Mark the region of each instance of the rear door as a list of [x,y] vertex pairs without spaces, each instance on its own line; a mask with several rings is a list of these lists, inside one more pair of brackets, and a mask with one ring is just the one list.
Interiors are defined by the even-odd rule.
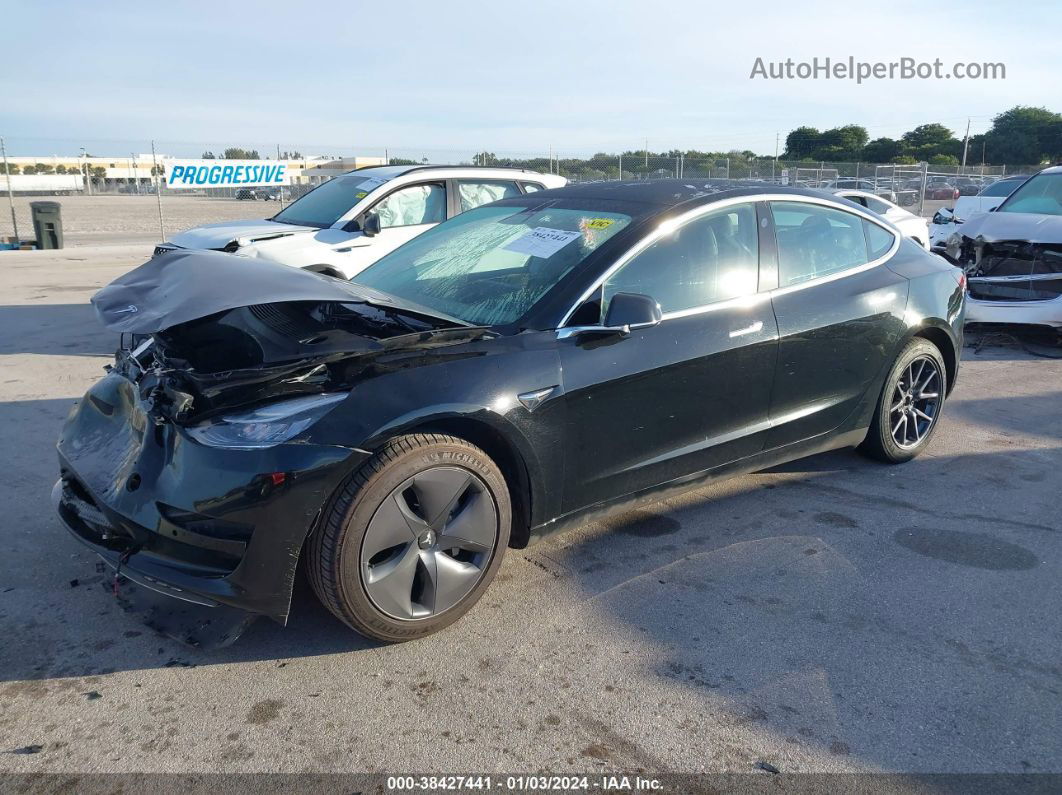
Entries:
[[770,407],[771,428],[766,441],[767,450],[817,436],[837,428],[867,399],[877,400],[877,394],[867,394],[887,365],[904,328],[903,318],[908,296],[908,281],[884,266],[901,241],[883,225],[831,204],[806,201],[771,201],[769,218],[777,245],[777,286],[771,294],[779,335],[778,359]]
[[569,337],[558,341],[569,413],[565,506],[568,511],[620,497],[756,453],[763,447],[776,354],[776,328],[768,296],[757,295],[758,267],[757,210],[752,201],[702,213],[634,254],[602,283],[574,315],[569,325],[593,325],[604,319],[610,298],[618,292],[646,294],[659,302],[664,318],[657,326],[633,330],[627,335]]

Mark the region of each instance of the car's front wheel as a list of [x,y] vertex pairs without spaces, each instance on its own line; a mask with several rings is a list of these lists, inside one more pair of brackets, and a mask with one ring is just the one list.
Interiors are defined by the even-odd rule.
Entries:
[[940,350],[933,344],[924,338],[915,338],[908,343],[898,357],[885,382],[869,431],[860,449],[869,456],[888,463],[902,463],[915,457],[927,446],[937,427],[947,388],[946,368]]
[[339,490],[324,513],[321,524],[310,539],[308,566],[312,586],[323,603],[347,625],[369,637],[390,642],[412,640],[440,630],[460,618],[478,601],[495,575],[508,544],[511,522],[511,504],[505,478],[495,463],[479,448],[459,438],[435,434],[410,434],[392,439],[359,469]]

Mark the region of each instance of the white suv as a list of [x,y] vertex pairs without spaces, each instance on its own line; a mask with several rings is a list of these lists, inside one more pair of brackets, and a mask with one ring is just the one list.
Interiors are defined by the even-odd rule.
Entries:
[[156,255],[172,249],[222,250],[249,257],[259,257],[349,280],[381,257],[439,223],[474,207],[512,196],[565,185],[566,178],[522,169],[449,166],[381,166],[357,169],[318,186],[270,218],[203,225],[180,233],[155,248]]

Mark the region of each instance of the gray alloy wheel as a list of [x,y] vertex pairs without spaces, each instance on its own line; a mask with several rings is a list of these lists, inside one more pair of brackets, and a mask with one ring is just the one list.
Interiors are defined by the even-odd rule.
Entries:
[[923,338],[914,338],[909,341],[898,356],[885,380],[867,435],[859,449],[868,456],[887,463],[903,463],[913,458],[924,449],[938,426],[947,390],[947,373],[941,352],[932,342]]
[[369,598],[378,609],[394,619],[413,620],[435,617],[460,603],[483,577],[498,536],[498,514],[484,481],[467,469],[439,466],[419,472],[396,487],[376,510],[363,538],[360,559],[361,580]]
[[936,361],[928,355],[922,355],[911,361],[895,384],[890,401],[889,414],[891,434],[898,447],[905,449],[916,448],[928,434],[936,422],[943,395],[943,381],[941,372]]
[[512,523],[512,503],[508,483],[496,463],[481,449],[462,438],[436,433],[415,433],[395,437],[384,444],[349,477],[326,504],[319,525],[307,541],[306,568],[312,587],[324,605],[344,623],[366,636],[387,642],[402,642],[432,634],[457,621],[477,603],[499,569],[508,546]]

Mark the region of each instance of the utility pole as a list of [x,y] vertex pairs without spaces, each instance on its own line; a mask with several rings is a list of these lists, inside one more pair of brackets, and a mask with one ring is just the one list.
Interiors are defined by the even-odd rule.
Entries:
[[772,183],[775,179],[775,174],[777,166],[778,160],[779,146],[780,132],[776,131],[776,143],[775,148],[774,159],[772,165]]
[[7,190],[13,229],[13,235],[17,244],[20,240],[17,227],[16,215],[13,200],[13,194],[10,176],[10,172],[6,154],[6,148],[4,143],[4,139],[0,136],[0,155],[2,155],[7,186]]
[[648,169],[648,141],[646,137],[645,142],[644,154],[645,158],[645,168]]
[[966,165],[970,131],[970,118],[968,117],[966,132],[964,139],[963,153],[961,166],[964,170]]
[[[284,207],[284,186],[285,185],[281,184],[278,189],[278,195],[281,209],[285,208]],[[278,143],[276,146],[277,154],[277,160],[280,161],[281,159],[280,147]]]
[[161,201],[161,195],[162,181],[158,174],[158,169],[154,139],[151,144],[153,168],[153,172],[155,176],[155,184],[161,236],[163,243],[166,239],[164,227],[163,213]]
[[92,196],[91,177],[91,170],[89,162],[89,157],[85,148],[86,147],[80,147],[82,153],[84,157],[85,169],[85,187],[88,196]]

